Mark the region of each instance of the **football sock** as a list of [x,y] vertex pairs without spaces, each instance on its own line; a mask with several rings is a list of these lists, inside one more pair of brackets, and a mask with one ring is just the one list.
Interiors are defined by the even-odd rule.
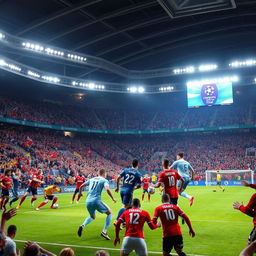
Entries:
[[26,196],[23,196],[21,199],[21,200],[19,204],[19,205],[23,205],[22,204],[26,198]]
[[181,192],[183,193],[180,193],[180,195],[188,199],[189,199],[193,198],[189,195],[188,196],[185,192]]
[[142,195],[142,202],[144,199],[144,192]]
[[48,204],[46,202],[42,202],[37,208],[40,208],[46,204]]
[[77,198],[77,203],[80,199],[81,197],[80,193]]
[[148,200],[150,203],[150,194],[148,194]]
[[75,199],[76,194],[73,194],[72,199],[72,203]]
[[32,197],[31,200],[31,204],[36,200],[38,200],[36,198]]
[[10,202],[10,205],[13,205],[11,204],[15,202],[20,198],[15,198],[17,197],[13,198]]
[[53,208],[53,205],[57,202],[57,198],[54,198],[52,202],[51,208],[52,206]]
[[105,223],[104,227],[103,232],[106,233],[111,223],[112,218],[112,214],[108,214],[110,215],[107,215],[105,222]]
[[119,218],[126,209],[125,208],[121,208],[118,213],[116,220],[120,219]]
[[90,217],[87,217],[83,223],[82,226],[84,227],[93,221],[94,219]]

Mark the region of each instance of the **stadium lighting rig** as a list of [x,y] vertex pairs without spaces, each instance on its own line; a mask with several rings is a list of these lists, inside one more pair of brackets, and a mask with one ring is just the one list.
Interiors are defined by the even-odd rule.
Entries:
[[74,86],[78,86],[87,88],[93,90],[103,90],[105,89],[105,85],[97,84],[96,84],[92,82],[87,83],[79,81],[72,81],[72,85]]
[[145,88],[141,86],[137,87],[135,86],[131,86],[133,87],[128,87],[127,90],[128,91],[131,93],[144,93],[145,92]]
[[33,71],[29,70],[28,69],[27,74],[32,77],[39,78],[41,77],[41,75]]
[[195,67],[193,66],[189,66],[187,67],[174,69],[173,72],[175,74],[179,74],[190,73],[194,73],[195,71]]
[[206,65],[200,65],[198,68],[199,71],[201,72],[212,71],[217,69],[218,67],[218,65],[214,64],[210,64]]
[[0,32],[0,40],[4,39],[5,38],[5,34],[4,34]]
[[19,66],[9,63],[8,64],[5,60],[1,59],[0,60],[0,66],[3,67],[4,67],[11,70],[19,72],[22,70]]
[[248,60],[240,61],[236,61],[229,63],[229,66],[232,68],[247,67],[256,65],[256,59],[246,59]]
[[165,87],[160,87],[159,90],[161,92],[166,92],[174,90],[174,87],[172,86],[169,86]]

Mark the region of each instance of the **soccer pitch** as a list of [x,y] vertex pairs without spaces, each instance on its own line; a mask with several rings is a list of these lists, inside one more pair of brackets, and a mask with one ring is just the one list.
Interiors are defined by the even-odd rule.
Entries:
[[[186,224],[182,226],[184,241],[184,250],[188,255],[227,256],[239,255],[239,252],[245,247],[249,233],[253,227],[252,218],[243,214],[239,211],[233,210],[232,204],[235,200],[242,201],[246,204],[255,190],[244,187],[227,187],[225,192],[212,192],[213,187],[188,187],[187,192],[195,196],[194,206],[190,207],[187,199],[179,198],[179,205],[184,212],[189,216],[196,234],[195,238],[189,237]],[[7,223],[9,224],[15,224],[18,228],[16,240],[28,240],[40,242],[41,246],[57,254],[64,247],[72,247],[78,256],[93,255],[98,249],[107,248],[111,256],[115,256],[119,255],[119,251],[113,246],[114,234],[114,227],[112,224],[108,233],[111,237],[111,241],[106,241],[100,236],[104,223],[105,215],[98,213],[96,220],[86,227],[81,238],[77,237],[77,229],[84,219],[88,214],[85,208],[85,192],[83,197],[82,197],[79,204],[70,204],[72,194],[59,194],[59,209],[53,210],[49,208],[49,204],[43,207],[41,211],[37,212],[30,205],[30,198],[27,198],[16,216]],[[151,231],[145,223],[145,238],[150,252],[149,255],[160,255],[162,245],[162,230],[159,229]],[[155,207],[160,205],[160,194],[157,192],[153,195],[150,203],[146,202],[142,202],[142,209],[148,211],[152,217]],[[118,193],[113,192],[118,201],[115,205],[104,191],[103,193],[103,201],[109,205],[113,212],[113,221],[121,205],[120,197]],[[141,198],[142,189],[134,192],[134,197]],[[35,203],[36,207],[42,200],[42,195]],[[23,247],[23,242],[17,242],[18,247]],[[121,231],[123,236],[124,231]]]

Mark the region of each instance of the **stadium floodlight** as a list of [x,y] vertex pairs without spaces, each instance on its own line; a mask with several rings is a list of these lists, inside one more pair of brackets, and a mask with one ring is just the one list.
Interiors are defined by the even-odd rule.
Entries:
[[178,74],[189,73],[194,73],[195,71],[195,70],[194,66],[187,66],[189,67],[174,69],[173,72],[174,74]]
[[91,90],[104,90],[105,88],[105,86],[101,84],[96,84],[92,82],[88,83],[87,83],[80,81],[73,81],[70,83],[74,86],[86,87],[87,88]]
[[40,78],[41,77],[40,74],[37,73],[33,71],[29,70],[27,72],[28,75],[36,78]]
[[127,88],[128,91],[132,93],[144,93],[145,92],[145,88],[141,86],[137,87],[136,86],[132,86],[132,87]]
[[47,47],[46,49],[45,47],[45,50],[46,54],[51,55],[59,56],[63,57],[65,55],[63,51],[59,51],[52,48]]
[[47,76],[42,76],[42,79],[46,80],[52,83],[59,83],[60,81],[61,80],[57,77]]
[[5,35],[4,34],[0,32],[0,40],[4,39],[5,37]]
[[21,68],[16,65],[7,63],[5,60],[1,59],[0,62],[0,66],[9,68],[11,70],[20,72],[21,70]]
[[22,46],[26,48],[27,49],[35,51],[39,52],[38,51],[42,52],[44,49],[44,47],[38,44],[35,44],[27,42],[22,42]]
[[68,53],[70,54],[66,54],[68,55],[66,56],[72,60],[83,62],[85,62],[87,59],[84,57],[78,55],[72,54]]
[[246,66],[251,66],[256,65],[256,60],[254,59],[246,59],[248,60],[240,61],[236,61],[229,63],[229,66],[233,68],[236,68]]
[[187,86],[190,87],[201,85],[216,83],[234,82],[238,82],[239,81],[239,77],[235,75],[234,76],[226,77],[216,78],[212,78],[199,80],[191,81],[187,82]]
[[166,92],[174,90],[174,87],[172,86],[168,86],[166,87],[161,87],[160,86],[159,91],[164,92]]
[[206,65],[200,65],[198,68],[199,71],[201,72],[212,71],[217,69],[219,67],[215,64],[208,64]]

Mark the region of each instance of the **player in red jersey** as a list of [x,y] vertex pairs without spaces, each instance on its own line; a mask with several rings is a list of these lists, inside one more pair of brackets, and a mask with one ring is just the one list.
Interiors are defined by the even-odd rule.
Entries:
[[37,200],[37,188],[41,187],[41,184],[44,184],[44,178],[42,170],[38,170],[38,172],[37,173],[32,175],[32,178],[29,184],[29,186],[25,194],[21,199],[20,203],[19,204],[16,208],[17,209],[19,209],[26,198],[30,193],[31,191],[32,195],[31,202],[31,206],[34,207],[34,201]]
[[9,190],[12,189],[12,183],[13,185],[11,174],[12,174],[12,170],[11,169],[7,169],[6,171],[5,169],[4,177],[1,177],[0,183],[2,188],[1,200],[0,205],[0,209],[2,209],[6,210],[6,204],[8,203],[9,199]]
[[149,194],[148,195],[148,200],[150,203],[150,195],[148,191],[151,181],[147,173],[142,180],[143,186],[143,187],[142,202],[144,199],[145,193]]
[[76,198],[76,203],[78,203],[82,195],[83,194],[78,192],[80,191],[79,190],[82,184],[84,184],[86,180],[82,173],[80,171],[78,176],[75,176],[76,188],[74,194],[73,194],[71,203],[73,204],[77,193],[79,193],[78,195],[77,200]]
[[162,248],[163,252],[163,256],[169,256],[172,249],[174,248],[179,256],[187,256],[183,251],[183,239],[181,229],[178,223],[178,217],[181,216],[185,221],[189,228],[189,234],[194,238],[195,234],[190,221],[186,214],[177,206],[171,203],[170,202],[170,198],[168,194],[164,194],[162,197],[162,205],[156,208],[154,213],[153,222],[155,224],[157,223],[157,219],[160,218],[162,224],[163,234],[163,244]]
[[[159,179],[156,185],[153,186],[157,188],[161,186],[164,188],[163,192],[164,194],[168,194],[170,198],[172,204],[177,205],[179,193],[180,192],[182,188],[184,183],[184,179],[178,174],[178,172],[169,168],[169,161],[168,159],[164,159],[162,164],[163,170],[160,174],[159,177]],[[179,187],[178,189],[177,183],[179,180],[181,183],[180,189]]]
[[[242,212],[252,217],[253,217],[253,222],[254,226],[249,236],[248,240],[248,244],[250,244],[255,241],[256,241],[256,193],[254,193],[251,197],[249,203],[245,206],[241,203],[237,202],[237,201],[233,203],[233,208]],[[245,186],[250,187],[254,189],[256,189],[256,184],[251,184],[246,181],[242,181],[242,182]]]
[[147,256],[147,247],[144,238],[143,228],[146,221],[151,230],[155,229],[160,226],[153,224],[150,218],[149,213],[140,209],[140,199],[132,199],[132,208],[127,210],[121,215],[116,224],[116,237],[114,243],[115,247],[120,241],[119,235],[120,229],[120,225],[125,222],[126,228],[125,236],[122,243],[121,256],[128,256],[134,249],[137,256]]

